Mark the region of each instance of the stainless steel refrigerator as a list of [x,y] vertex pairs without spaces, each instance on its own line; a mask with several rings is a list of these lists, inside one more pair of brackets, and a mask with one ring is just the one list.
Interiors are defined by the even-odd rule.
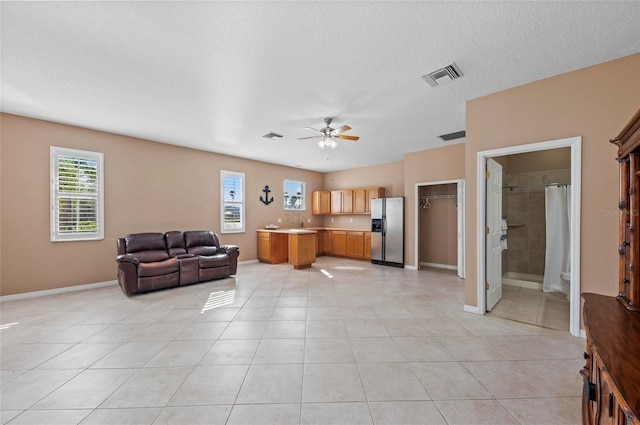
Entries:
[[379,264],[397,267],[404,267],[404,197],[395,197],[393,198],[380,198],[371,200],[371,262],[375,264]]

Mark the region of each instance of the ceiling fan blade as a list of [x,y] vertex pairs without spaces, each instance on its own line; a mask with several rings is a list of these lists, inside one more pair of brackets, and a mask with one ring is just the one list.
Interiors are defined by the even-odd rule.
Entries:
[[308,129],[322,134],[322,132],[323,131],[319,130],[309,127],[304,127],[304,129]]
[[335,137],[346,140],[356,141],[360,139],[359,138],[358,136],[342,135],[337,135],[333,137]]
[[314,138],[321,138],[324,136],[310,136],[306,137],[298,138],[297,140],[309,139]]
[[335,129],[330,132],[331,135],[337,135],[341,133],[345,132],[351,129],[351,127],[347,125],[344,125],[339,128]]

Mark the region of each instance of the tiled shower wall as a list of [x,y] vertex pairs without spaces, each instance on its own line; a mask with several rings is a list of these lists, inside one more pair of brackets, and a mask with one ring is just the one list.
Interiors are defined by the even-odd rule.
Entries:
[[525,186],[540,186],[552,183],[571,184],[571,169],[565,169],[535,172],[531,172],[507,175],[503,183],[507,186],[522,186],[514,190],[503,189],[503,215],[508,219],[508,248],[503,253],[503,275],[508,272],[522,273],[542,276],[544,273],[546,236],[545,213],[545,187],[527,188]]

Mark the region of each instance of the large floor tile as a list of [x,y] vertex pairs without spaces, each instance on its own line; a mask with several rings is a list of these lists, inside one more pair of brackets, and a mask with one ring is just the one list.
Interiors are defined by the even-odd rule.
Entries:
[[243,384],[237,399],[237,403],[241,404],[254,403],[275,403],[280,404],[297,403],[301,402],[303,364],[280,364],[278,365],[252,365],[249,370]]
[[12,425],[41,425],[45,424],[66,425],[75,425],[80,424],[83,419],[89,415],[92,411],[91,409],[87,409],[83,410],[30,410],[22,413],[9,422]]
[[414,372],[433,400],[477,399],[494,399],[493,395],[469,372],[459,362],[424,362],[411,364]]
[[199,406],[177,407],[165,407],[155,420],[152,425],[172,425],[181,424],[198,425],[225,424],[231,411],[232,405],[215,405],[211,406]]
[[300,424],[303,425],[372,425],[373,421],[367,404],[363,402],[350,402],[348,403],[304,403],[302,406]]
[[152,425],[155,419],[161,412],[161,408],[125,408],[123,409],[96,409],[82,421],[81,425],[111,425],[115,424],[122,425]]
[[430,399],[426,391],[411,368],[407,363],[360,363],[358,367],[365,392],[368,401],[395,401],[426,400]]
[[512,415],[496,400],[457,400],[455,401],[435,401],[436,405],[448,424],[465,425],[518,425],[521,423]]
[[305,343],[304,339],[264,339],[263,337],[253,359],[253,364],[270,364],[293,363],[302,363],[304,358],[304,347]]
[[235,404],[226,425],[255,425],[264,424],[293,425],[298,425],[300,416],[300,404]]
[[369,402],[369,406],[375,425],[446,425],[446,422],[432,401],[401,401],[399,402]]
[[354,363],[346,363],[344,364],[305,364],[304,368],[302,400],[304,403],[311,402],[334,402],[357,401],[366,401],[362,384],[357,367]]
[[515,399],[510,399],[500,400],[501,404],[524,425],[554,424],[555,425],[577,425],[582,424],[581,411],[581,397],[560,397],[556,398]]
[[189,366],[193,367],[197,365],[209,351],[213,345],[214,341],[210,340],[197,340],[193,341],[175,341],[169,343],[148,362],[145,365],[145,367],[168,367]]
[[189,367],[184,368],[154,368],[140,369],[124,384],[113,393],[100,407],[105,408],[153,407],[164,407],[193,370]]
[[20,375],[16,378],[0,387],[0,405],[2,410],[18,410],[27,409],[52,392],[63,385],[81,372],[81,370],[32,370]]
[[106,400],[110,395],[130,378],[137,371],[134,369],[103,369],[97,370],[87,369],[54,391],[35,405],[35,409],[81,409],[96,408]]
[[195,368],[172,398],[168,404],[170,406],[213,405],[216,404],[233,404],[235,401],[246,374],[248,366],[242,365],[227,365],[225,366],[200,366]]
[[144,366],[163,349],[167,346],[168,342],[128,342],[121,345],[116,349],[92,365],[92,368],[98,369],[111,368],[135,368]]
[[352,338],[351,343],[356,361],[359,362],[404,362],[405,359],[400,350],[396,345],[392,338]]
[[307,363],[351,363],[356,362],[350,340],[347,338],[312,338],[306,340],[304,362]]
[[243,364],[247,365],[252,363],[255,354],[260,343],[260,339],[253,339],[249,340],[217,340],[200,362],[200,365],[222,365]]

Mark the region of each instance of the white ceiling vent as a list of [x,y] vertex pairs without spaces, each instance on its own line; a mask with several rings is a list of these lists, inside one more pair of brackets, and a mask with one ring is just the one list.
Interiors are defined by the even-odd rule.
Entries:
[[422,76],[421,78],[427,82],[431,87],[435,87],[443,84],[448,83],[463,76],[464,75],[460,70],[454,62],[452,64]]

